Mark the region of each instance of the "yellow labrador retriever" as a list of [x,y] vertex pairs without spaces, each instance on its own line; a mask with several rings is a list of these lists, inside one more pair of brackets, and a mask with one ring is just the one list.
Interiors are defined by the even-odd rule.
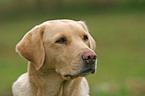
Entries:
[[17,81],[13,84],[12,88],[13,94],[15,96],[88,96],[89,94],[89,89],[88,84],[84,76],[86,76],[90,74],[95,72],[97,64],[97,59],[96,61],[97,56],[93,50],[95,50],[95,42],[89,33],[86,26],[84,22],[80,21],[66,20],[54,20],[50,21],[47,21],[35,27],[26,34],[21,41],[17,44],[16,49],[17,52],[22,56],[29,61],[28,66],[28,72],[20,76]]

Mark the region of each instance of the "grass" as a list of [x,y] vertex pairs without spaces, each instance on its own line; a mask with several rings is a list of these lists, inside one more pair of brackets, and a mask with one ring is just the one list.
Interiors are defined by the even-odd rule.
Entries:
[[84,20],[87,24],[90,32],[96,41],[96,51],[98,55],[98,69],[95,75],[91,75],[87,77],[90,87],[90,95],[93,96],[144,96],[145,94],[145,66],[145,59],[144,61],[145,55],[145,27],[145,13],[141,12],[142,13],[126,13],[124,14],[119,12],[110,14],[108,13],[99,13],[93,12],[89,14],[70,14],[63,12],[65,13],[45,14],[40,14],[34,13],[36,14],[22,15],[18,16],[18,18],[13,18],[11,17],[3,21],[0,25],[0,70],[0,96],[11,96],[11,86],[14,81],[23,73],[27,71],[27,61],[21,58],[15,51],[15,46],[27,31],[28,31],[36,25],[41,23],[46,20],[50,19],[67,18],[71,18],[77,20]]

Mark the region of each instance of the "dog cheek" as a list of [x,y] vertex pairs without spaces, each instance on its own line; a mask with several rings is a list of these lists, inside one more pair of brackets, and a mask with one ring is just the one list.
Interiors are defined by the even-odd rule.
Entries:
[[44,67],[46,67],[42,69],[50,70],[54,70],[55,69],[57,65],[56,54],[53,53],[53,50],[47,49],[46,50],[46,55],[45,59],[46,57],[45,62],[44,66],[45,65]]
[[82,70],[83,66],[83,61],[77,58],[78,59],[73,60],[71,63],[72,69],[74,74],[76,74],[80,72]]

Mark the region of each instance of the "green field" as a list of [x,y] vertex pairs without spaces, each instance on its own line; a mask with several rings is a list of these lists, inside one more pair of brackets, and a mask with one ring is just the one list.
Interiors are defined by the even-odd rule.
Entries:
[[11,96],[11,87],[13,82],[23,73],[27,71],[27,61],[20,57],[15,51],[15,45],[18,43],[25,33],[35,26],[47,20],[58,19],[68,18],[76,20],[81,20],[85,21],[88,26],[89,30],[91,34],[94,38],[96,42],[96,52],[98,56],[98,66],[96,74],[88,76],[87,79],[89,83],[90,89],[90,96],[145,96],[145,11],[141,12],[132,12],[128,13],[128,12],[123,13],[115,12],[100,13],[94,12],[80,14],[79,12],[75,14],[73,13],[66,13],[66,12],[50,14],[46,13],[44,14],[38,13],[28,14],[24,14],[17,16],[9,16],[9,19],[3,20],[0,24],[0,82],[0,96]]

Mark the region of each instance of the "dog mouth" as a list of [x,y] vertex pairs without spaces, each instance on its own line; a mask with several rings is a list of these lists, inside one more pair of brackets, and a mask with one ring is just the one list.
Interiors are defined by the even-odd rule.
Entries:
[[94,74],[95,72],[95,68],[88,68],[86,69],[85,69],[80,72],[80,76],[86,76],[90,74]]
[[92,62],[88,64],[89,63],[83,62],[84,67],[83,65],[83,67],[77,69],[78,68],[74,67],[76,68],[75,70],[76,72],[76,69],[78,70],[79,71],[73,74],[63,74],[62,76],[64,80],[68,80],[77,78],[78,77],[85,77],[91,74],[94,74],[96,71],[96,62]]
[[73,79],[79,77],[84,77],[89,75],[90,74],[94,74],[95,72],[95,68],[86,68],[88,69],[81,70],[78,74],[72,75],[69,74],[63,75],[63,77],[66,81],[67,80]]

